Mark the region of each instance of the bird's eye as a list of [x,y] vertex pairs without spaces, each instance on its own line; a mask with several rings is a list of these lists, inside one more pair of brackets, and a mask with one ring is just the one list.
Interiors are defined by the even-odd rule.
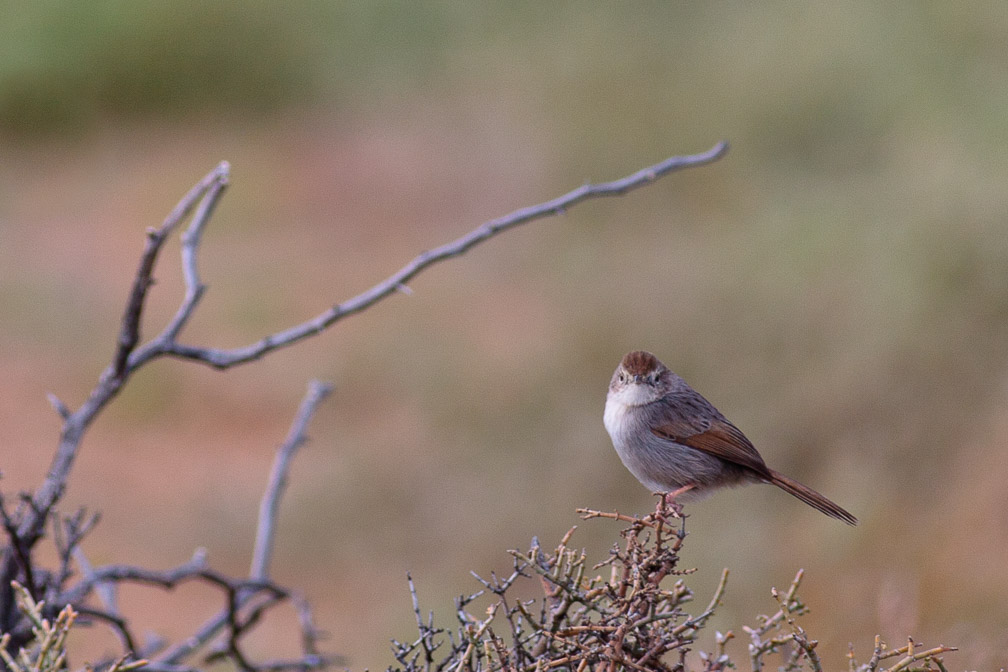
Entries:
[[626,374],[621,371],[618,375],[618,381],[622,383],[626,382]]

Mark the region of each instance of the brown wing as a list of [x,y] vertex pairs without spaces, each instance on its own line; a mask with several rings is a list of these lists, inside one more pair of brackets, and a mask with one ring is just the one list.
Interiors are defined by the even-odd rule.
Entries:
[[679,418],[665,418],[666,422],[651,429],[655,435],[691,448],[711,454],[729,462],[748,468],[762,476],[770,479],[770,471],[756,449],[743,433],[723,417],[711,417],[691,421],[680,416]]

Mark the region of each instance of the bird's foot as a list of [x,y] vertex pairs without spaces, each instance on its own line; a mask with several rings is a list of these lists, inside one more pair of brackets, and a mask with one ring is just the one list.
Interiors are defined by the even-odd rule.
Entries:
[[681,503],[677,502],[677,497],[693,489],[695,484],[689,484],[670,492],[657,492],[652,494],[658,497],[655,513],[655,519],[664,520],[667,524],[669,513],[673,518],[680,519],[684,525],[686,514],[683,514]]
[[682,505],[671,496],[671,493],[665,493],[657,492],[653,494],[658,498],[654,514],[656,518],[667,520],[670,513],[672,518],[683,518]]

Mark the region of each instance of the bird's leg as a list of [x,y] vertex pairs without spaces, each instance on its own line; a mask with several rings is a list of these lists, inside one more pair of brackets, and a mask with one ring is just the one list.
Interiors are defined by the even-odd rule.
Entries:
[[650,517],[667,525],[671,525],[669,513],[672,514],[671,518],[678,518],[682,520],[683,524],[685,523],[685,518],[681,510],[681,505],[666,498],[669,493],[655,492],[654,494],[657,498],[656,508],[654,512]]
[[656,493],[659,497],[656,513],[660,515],[665,507],[668,507],[676,518],[683,518],[682,509],[682,505],[675,499],[679,496],[695,488],[697,484],[689,483],[671,492],[665,493]]

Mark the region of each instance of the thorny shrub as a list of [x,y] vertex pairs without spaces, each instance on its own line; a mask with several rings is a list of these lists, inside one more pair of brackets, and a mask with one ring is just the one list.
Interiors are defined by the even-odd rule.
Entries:
[[[730,656],[728,643],[737,636],[732,631],[713,634],[713,649],[687,656],[723,598],[728,574],[726,569],[705,609],[692,614],[686,610],[695,597],[683,578],[695,570],[679,568],[679,553],[686,537],[685,524],[672,523],[672,513],[660,498],[656,512],[641,518],[590,510],[578,510],[584,519],[608,518],[628,523],[607,559],[589,566],[585,552],[569,546],[575,527],[566,534],[553,552],[544,551],[535,538],[527,552],[511,551],[514,569],[508,577],[477,578],[484,587],[474,594],[456,599],[455,624],[451,630],[435,626],[432,615],[423,619],[412,580],[410,584],[419,637],[408,643],[393,641],[393,652],[398,665],[388,667],[388,672],[545,672],[553,670],[572,672],[684,672],[688,670],[718,671],[742,666]],[[775,659],[779,670],[823,670],[816,643],[796,621],[808,610],[796,594],[803,576],[800,570],[786,591],[772,591],[779,607],[775,614],[757,617],[756,625],[741,628],[748,642],[748,665],[756,672]],[[955,648],[940,646],[924,650],[911,640],[903,647],[890,649],[877,637],[870,660],[859,665],[851,652],[847,657],[850,672],[945,671],[940,655]],[[542,597],[526,601],[516,596],[518,582],[539,581]],[[480,617],[474,607],[488,603]],[[608,568],[609,579],[597,573]]]

